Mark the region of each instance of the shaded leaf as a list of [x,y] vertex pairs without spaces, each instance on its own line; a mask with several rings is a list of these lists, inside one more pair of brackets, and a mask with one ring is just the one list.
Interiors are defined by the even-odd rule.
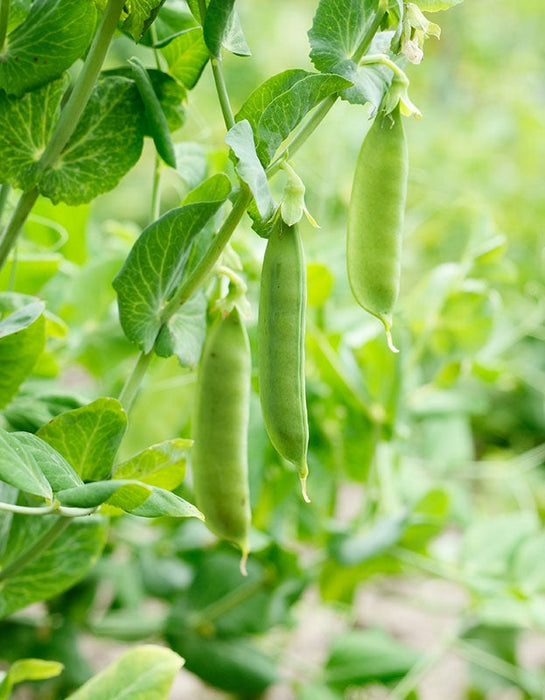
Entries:
[[130,649],[103,671],[92,678],[74,693],[66,700],[119,700],[123,698],[138,698],[142,700],[167,700],[173,680],[183,664],[183,659],[170,649],[156,646],[146,645]]
[[20,95],[27,91],[45,84],[58,77],[76,61],[86,50],[94,33],[96,20],[96,10],[94,4],[88,0],[34,0],[26,17],[8,36],[6,44],[7,49],[0,61],[0,87],[10,94]]
[[45,307],[43,302],[35,300],[17,309],[0,321],[0,408],[6,406],[16,393],[19,387],[30,374],[45,346],[45,322],[43,314]]
[[[70,524],[67,530],[60,535],[45,551],[20,570],[2,582],[0,589],[0,619],[13,612],[35,602],[46,600],[69,588],[85,576],[100,554],[105,543],[107,529],[104,520],[95,516],[84,519],[80,518]],[[14,515],[11,521],[11,526],[4,555],[0,561],[0,568],[4,567],[24,552],[59,520],[57,516],[33,517]]]
[[[195,517],[204,521],[204,517],[196,507],[170,491],[153,486],[149,498],[141,505],[129,511],[133,514],[142,517],[147,517],[152,518],[165,516],[176,517]],[[113,505],[118,505],[114,498],[109,501]]]
[[224,40],[234,7],[234,0],[210,0],[207,8],[203,30],[204,40],[210,52],[213,57],[220,58],[221,54],[221,48]]
[[25,450],[26,455],[34,460],[44,475],[54,492],[83,484],[82,480],[60,453],[58,452],[46,442],[33,434],[25,432],[15,432],[11,434]]
[[71,465],[84,481],[91,480],[100,480],[109,476],[120,443],[126,428],[127,416],[118,400],[110,398],[100,398],[86,406],[62,413],[38,431],[37,435],[57,450]]
[[404,676],[419,659],[419,653],[401,644],[391,636],[381,629],[369,629],[364,631],[353,631],[345,633],[333,642],[332,648],[324,669],[324,680],[334,688],[345,688],[349,686],[362,685],[375,681],[387,682]]
[[404,512],[396,515],[386,516],[378,520],[367,533],[352,535],[338,535],[332,538],[329,548],[332,554],[338,562],[345,566],[352,566],[359,564],[383,553],[398,543],[407,525],[408,514]]
[[199,362],[206,334],[207,298],[201,288],[182,306],[178,312],[172,315],[160,330],[155,347],[155,353],[161,357],[169,357],[175,354],[183,367],[195,367]]

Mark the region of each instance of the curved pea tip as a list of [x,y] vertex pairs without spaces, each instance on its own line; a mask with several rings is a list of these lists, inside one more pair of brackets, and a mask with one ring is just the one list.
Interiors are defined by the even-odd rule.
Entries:
[[394,346],[391,334],[391,330],[388,328],[386,328],[386,337],[388,346],[390,350],[394,353],[399,353],[399,349],[398,348]]
[[241,575],[245,576],[246,577],[248,575],[247,570],[247,566],[246,568],[249,553],[248,550],[244,550],[241,557],[239,566]]
[[394,353],[399,353],[399,349],[394,346],[391,333],[391,328],[392,324],[390,315],[386,316],[377,314],[377,316],[382,322],[384,326],[385,330],[386,338],[389,349]]
[[302,494],[303,499],[306,503],[310,503],[312,501],[311,500],[308,495],[307,490],[307,478],[305,475],[304,477],[300,477],[300,479]]

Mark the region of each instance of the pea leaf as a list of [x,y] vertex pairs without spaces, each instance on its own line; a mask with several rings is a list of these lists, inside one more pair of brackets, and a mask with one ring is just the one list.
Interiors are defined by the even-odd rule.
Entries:
[[240,22],[239,16],[235,8],[233,9],[226,25],[223,37],[223,47],[232,53],[238,56],[251,56],[251,51],[246,41]]
[[381,629],[369,629],[362,631],[353,631],[345,633],[334,641],[330,654],[324,669],[324,678],[327,684],[335,688],[344,688],[355,685],[362,685],[374,681],[387,682],[404,676],[419,659],[419,653],[401,644],[394,638]]
[[82,480],[60,453],[58,452],[46,442],[34,434],[25,432],[14,432],[9,435],[16,439],[21,448],[25,450],[25,454],[37,464],[52,488],[53,492],[69,488],[78,486],[83,484]]
[[113,498],[122,510],[130,511],[143,503],[149,496],[152,488],[133,480],[120,480],[96,481],[60,491],[55,495],[59,502],[64,506],[82,508],[94,508]]
[[234,0],[210,0],[206,13],[203,29],[204,40],[210,52],[213,57],[220,58],[222,45],[228,24],[232,14],[234,6]]
[[55,203],[61,201],[73,205],[91,201],[99,194],[112,190],[138,160],[142,151],[145,120],[143,106],[133,81],[119,77],[106,77],[97,83],[75,131],[54,168],[47,170],[39,184],[40,192]]
[[35,164],[49,139],[54,125],[58,117],[61,100],[69,83],[68,75],[63,77],[40,88],[26,93],[20,98],[9,96],[0,91],[0,180],[20,189],[31,189],[35,183]]
[[241,179],[247,183],[254,197],[259,213],[263,219],[267,219],[273,214],[276,204],[272,196],[265,171],[257,155],[251,126],[248,120],[244,119],[236,123],[228,132],[225,137],[225,141],[232,149],[238,160],[236,167],[237,172]]
[[57,450],[71,465],[84,481],[91,480],[100,480],[109,476],[120,443],[126,428],[126,415],[119,401],[109,398],[100,398],[86,406],[62,413],[38,431],[37,435]]
[[165,0],[131,0],[129,5],[130,9],[129,15],[125,20],[122,25],[123,30],[132,36],[135,42],[139,42],[142,36],[153,22]]
[[177,142],[175,146],[177,166],[177,171],[190,189],[194,188],[205,179],[207,171],[206,153],[202,145],[194,142]]
[[0,700],[7,700],[11,693],[13,686],[22,682],[47,679],[59,675],[63,669],[63,665],[57,662],[38,659],[29,658],[15,661],[8,670],[0,685]]
[[8,22],[7,31],[10,32],[22,23],[29,13],[31,4],[31,0],[11,0]]
[[185,367],[193,367],[198,364],[201,354],[206,334],[206,322],[207,300],[203,290],[198,290],[161,328],[156,342],[155,353],[161,357],[169,357],[176,354],[181,365]]
[[178,438],[150,446],[114,468],[113,479],[135,479],[144,483],[170,490],[176,488],[185,478],[187,451],[192,442],[187,440]]
[[147,645],[142,645],[126,652],[103,671],[89,680],[78,690],[69,696],[68,700],[94,700],[98,697],[102,700],[121,700],[128,697],[140,698],[144,700],[167,700],[172,683],[176,674],[183,664],[183,660],[175,652],[162,647]]
[[83,54],[88,46],[94,33],[96,20],[96,10],[94,4],[88,0],[34,0],[26,17],[8,36],[6,44],[6,53],[0,57],[0,86],[9,94],[21,95],[26,91],[33,89],[57,78]]
[[[196,507],[175,494],[167,490],[152,486],[152,491],[148,499],[142,505],[130,510],[132,514],[142,517],[147,517],[152,518],[164,516],[177,517],[195,517],[204,520],[204,517]],[[112,498],[111,500],[112,505],[118,505]]]
[[[104,519],[95,516],[84,519],[77,519],[39,556],[21,569],[2,582],[0,589],[0,619],[34,602],[46,600],[69,588],[82,579],[96,561],[105,544],[107,528]],[[5,550],[0,560],[0,569],[5,567],[24,552],[58,521],[58,516],[34,517],[14,515],[11,521]]]
[[[48,499],[52,499],[52,489],[41,468],[41,460],[35,450],[29,449],[19,437],[17,433],[10,433],[0,428],[0,479],[6,483],[28,493]],[[44,459],[48,459],[49,455],[43,454]]]
[[[370,102],[376,111],[380,105],[384,93],[391,82],[392,74],[390,70],[382,66],[366,66],[358,67],[352,57],[356,50],[374,22],[379,5],[378,0],[320,0],[312,25],[308,33],[311,48],[310,57],[316,69],[324,73],[334,73],[343,76],[354,85],[341,93],[341,97],[351,102],[363,104]],[[388,50],[388,45],[377,47],[375,41],[375,46],[369,51],[373,52]]]
[[173,295],[181,280],[193,240],[206,223],[220,207],[229,192],[230,186],[227,179],[224,175],[222,191],[218,192],[219,197],[216,201],[194,202],[168,212],[145,229],[135,243],[121,270],[114,280],[113,285],[117,292],[121,325],[127,337],[139,345],[146,353],[151,350],[162,324],[161,313],[164,304]]
[[170,74],[188,89],[193,88],[197,83],[209,58],[209,52],[204,40],[202,27],[195,27],[181,32],[175,39],[170,39],[166,45],[158,45],[168,65]]
[[31,372],[45,345],[45,323],[43,313],[45,306],[42,301],[34,300],[14,311],[0,321],[0,408],[6,406],[16,393],[19,387]]
[[268,79],[251,94],[236,115],[236,121],[248,120],[254,133],[257,154],[263,165],[267,165],[282,142],[311,110],[324,98],[347,87],[350,83],[345,79],[336,75],[314,74],[303,70],[295,69],[282,72]]

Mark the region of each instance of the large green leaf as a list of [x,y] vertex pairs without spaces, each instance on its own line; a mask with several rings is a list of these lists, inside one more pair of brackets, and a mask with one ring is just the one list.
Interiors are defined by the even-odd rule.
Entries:
[[132,0],[125,5],[129,8],[129,14],[123,23],[123,30],[130,34],[135,41],[138,42],[154,20],[165,0]]
[[21,189],[29,189],[36,183],[35,165],[46,145],[58,116],[62,98],[69,83],[68,74],[38,89],[28,92],[19,98],[0,93],[0,180]]
[[111,75],[100,80],[95,87],[78,125],[55,166],[40,175],[36,165],[48,141],[59,114],[61,100],[68,83],[68,77],[64,77],[41,88],[27,93],[20,98],[10,97],[0,93],[0,180],[22,189],[30,189],[39,182],[40,192],[56,203],[60,201],[73,205],[88,202],[98,195],[115,187],[124,174],[136,163],[142,150],[145,121],[143,105],[133,80]]
[[[104,520],[95,516],[75,520],[43,553],[4,581],[0,588],[0,619],[15,611],[35,602],[46,600],[69,588],[82,578],[96,561],[102,550],[105,543],[107,529]],[[58,516],[34,517],[17,515],[13,516],[4,554],[0,560],[0,570],[24,553],[58,521]]]
[[0,408],[6,406],[12,399],[19,387],[31,372],[45,345],[45,323],[43,313],[45,306],[43,302],[35,300],[14,311],[0,321]]
[[22,23],[30,12],[31,0],[10,0],[10,7],[7,30],[10,32]]
[[207,299],[202,289],[196,292],[162,327],[157,338],[155,352],[161,357],[169,357],[176,354],[181,365],[185,367],[195,367],[199,361],[206,334]]
[[52,489],[42,470],[40,457],[33,448],[28,448],[18,437],[18,433],[10,433],[0,428],[0,479],[20,490],[48,499],[52,499]]
[[118,448],[126,428],[126,415],[118,400],[110,398],[100,398],[86,406],[62,413],[38,431],[37,435],[57,450],[71,465],[84,481],[91,480],[99,480],[109,477]]
[[202,27],[196,27],[185,30],[173,39],[169,39],[167,44],[160,46],[161,51],[167,62],[170,74],[189,90],[196,85],[209,58],[209,51],[204,41]]
[[193,442],[180,438],[176,438],[149,447],[133,456],[124,462],[119,464],[114,468],[113,479],[135,479],[144,483],[170,490],[176,488],[185,478],[187,451]]
[[0,58],[0,87],[10,94],[20,95],[24,92],[44,84],[58,77],[84,53],[94,33],[96,20],[96,9],[92,0],[34,0],[26,19],[9,34],[6,43],[7,50]]
[[[167,490],[152,486],[149,498],[141,505],[130,510],[132,514],[142,517],[154,518],[163,516],[167,516],[179,518],[193,517],[204,520],[204,517],[196,507],[175,494]],[[114,505],[118,505],[113,498],[110,502]]]
[[135,700],[167,700],[173,680],[183,663],[183,659],[170,649],[150,645],[136,647],[126,652],[103,671],[91,679],[78,690],[69,696],[68,700],[127,700],[131,698]]
[[324,98],[349,86],[350,82],[337,75],[328,75],[311,73],[303,70],[295,69],[282,72],[268,79],[251,94],[236,115],[237,122],[247,119],[253,129],[257,153],[262,163],[266,166],[282,142],[311,110]]
[[78,125],[54,168],[49,169],[44,175],[39,186],[41,193],[55,202],[61,201],[73,205],[90,201],[100,194],[112,190],[138,160],[142,150],[145,120],[143,106],[133,81],[119,77],[108,77],[100,80],[95,87]]
[[151,350],[162,324],[161,312],[165,303],[174,293],[180,282],[193,240],[206,223],[219,208],[229,193],[230,186],[225,177],[220,200],[192,203],[168,212],[145,229],[137,240],[113,284],[118,294],[119,309],[121,324],[126,335],[130,340],[136,343],[147,353]]
[[[326,73],[337,73],[352,82],[353,86],[341,92],[341,96],[351,102],[364,104],[369,101],[376,111],[380,105],[383,95],[391,81],[392,73],[387,67],[367,65],[359,68],[352,58],[360,43],[373,24],[379,5],[378,0],[321,0],[315,15],[312,27],[308,32],[311,48],[310,57],[317,70]],[[387,52],[390,36],[386,35],[382,42],[379,34],[373,46],[369,49],[371,53]]]

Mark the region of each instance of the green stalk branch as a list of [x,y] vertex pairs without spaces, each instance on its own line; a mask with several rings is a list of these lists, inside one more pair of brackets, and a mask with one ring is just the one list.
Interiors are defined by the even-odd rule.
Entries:
[[211,65],[216,89],[225,125],[228,131],[234,126],[235,122],[229,99],[226,85],[221,65],[221,60],[211,56]]
[[5,41],[6,40],[10,6],[10,0],[0,0],[0,55],[3,53]]
[[9,184],[4,184],[0,186],[0,222],[2,217],[3,213],[9,194],[11,188]]
[[[96,33],[82,69],[77,78],[72,92],[61,113],[50,140],[37,164],[42,172],[55,163],[74,131],[88,101],[117,26],[125,0],[109,0],[100,25]],[[20,199],[11,221],[0,237],[0,270],[1,270],[16,239],[38,196],[38,189],[34,189],[23,193]]]
[[135,365],[131,373],[127,379],[119,396],[119,400],[126,412],[130,410],[142,381],[145,375],[153,356],[153,351],[146,353],[141,351],[138,357]]
[[71,523],[73,519],[60,517],[56,521],[34,544],[0,571],[0,582],[14,575],[24,568],[26,565],[39,556],[65,531]]
[[163,310],[161,318],[165,324],[182,304],[186,302],[191,296],[204,282],[214,267],[252,199],[251,191],[244,185],[241,189],[231,211],[227,217],[211,245],[189,278],[182,284]]
[[37,187],[22,194],[7,226],[0,236],[0,270],[2,269],[12,248],[16,241],[19,233],[38,197],[39,193]]

